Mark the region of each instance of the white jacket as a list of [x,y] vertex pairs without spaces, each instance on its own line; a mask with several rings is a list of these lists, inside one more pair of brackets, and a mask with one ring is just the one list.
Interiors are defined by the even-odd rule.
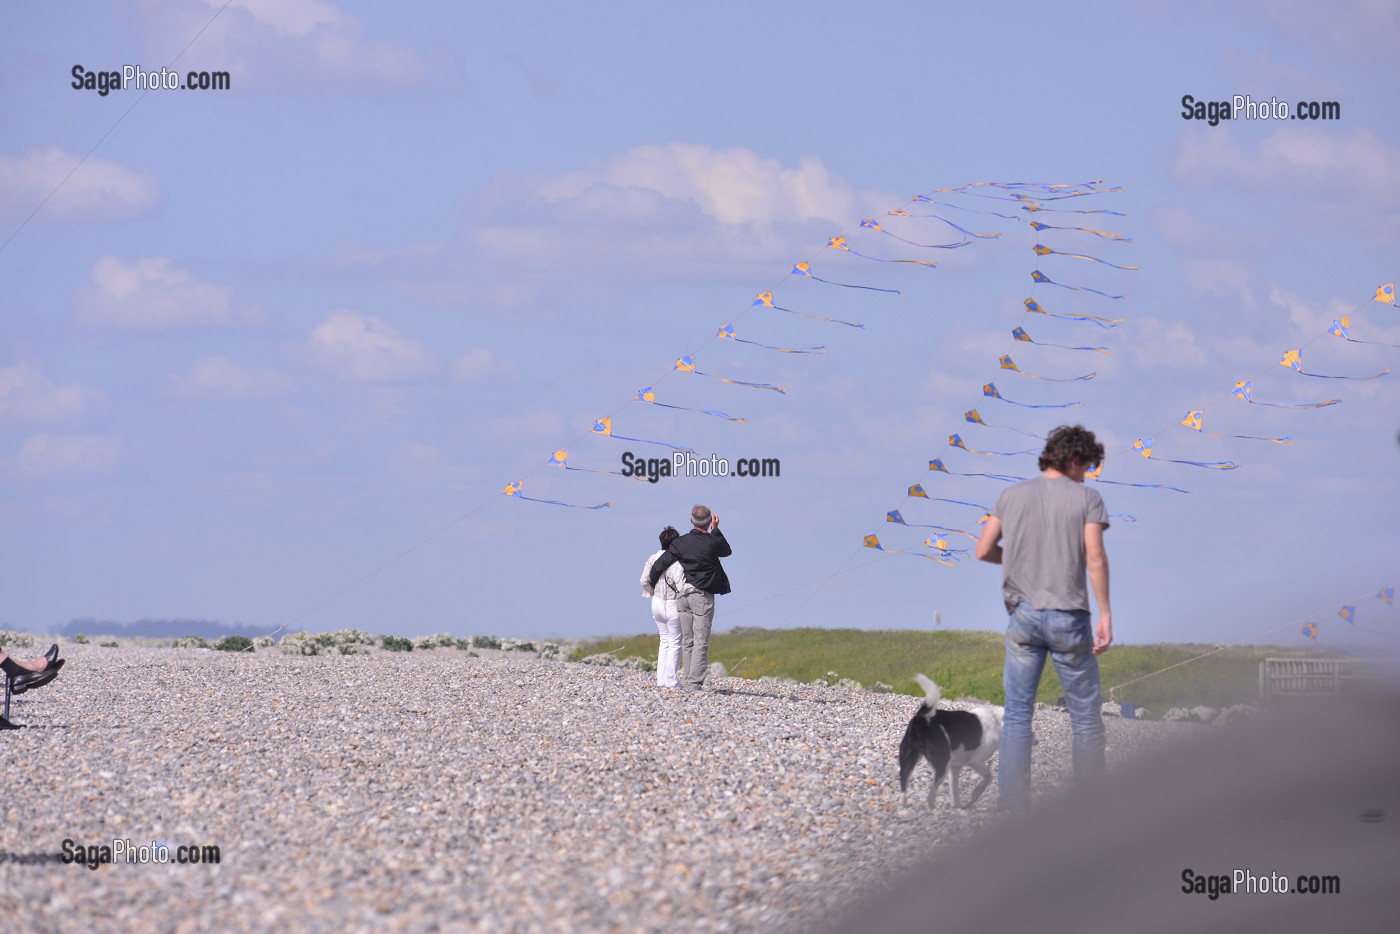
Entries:
[[[665,596],[669,599],[692,592],[696,589],[685,580],[683,570],[680,564],[676,562],[669,567],[661,579],[665,584]],[[660,550],[649,557],[645,563],[641,574],[640,581],[644,598],[649,598],[653,596],[653,589],[650,583],[650,573],[653,563],[665,553]]]

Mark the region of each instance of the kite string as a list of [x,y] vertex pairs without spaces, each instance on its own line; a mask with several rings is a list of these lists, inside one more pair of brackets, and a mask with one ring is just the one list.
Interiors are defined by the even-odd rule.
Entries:
[[[132,27],[116,47],[109,53],[99,71],[103,72],[110,71],[112,63],[135,34],[146,22],[156,9],[156,4],[150,4],[146,12]],[[42,151],[50,148],[71,119],[76,110],[83,102],[87,95],[75,95],[72,102],[39,149]],[[10,193],[0,196],[0,210],[9,202],[16,188]],[[50,197],[57,192],[56,188]],[[64,183],[60,181],[59,188]]]
[[[66,183],[87,161],[107,137],[111,135],[130,113],[152,90],[148,86],[117,119],[113,124],[92,146],[72,168],[30,213],[0,246],[0,252],[4,251],[9,245]],[[232,0],[227,0],[175,57],[166,64],[166,68],[173,66],[204,33],[230,4]]]
[[[1114,698],[1115,692],[1119,689],[1195,661],[1206,658],[1254,638],[1304,623],[1327,610],[1318,610],[1292,621],[1265,629],[1218,646],[1211,651],[1181,661],[1107,688],[1106,693],[1110,699]],[[1359,600],[1373,594],[1369,591],[1343,600],[1343,604],[1350,600]]]

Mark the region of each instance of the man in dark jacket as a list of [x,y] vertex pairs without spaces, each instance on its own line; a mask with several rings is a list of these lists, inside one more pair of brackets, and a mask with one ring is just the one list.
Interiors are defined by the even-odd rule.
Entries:
[[692,530],[674,540],[666,552],[653,563],[650,576],[653,587],[672,563],[680,562],[686,582],[676,601],[682,636],[682,672],[679,682],[683,690],[696,691],[701,689],[708,668],[708,642],[713,623],[716,595],[730,593],[730,583],[719,559],[732,555],[732,550],[719,528],[719,518],[703,505],[695,505],[691,512]]

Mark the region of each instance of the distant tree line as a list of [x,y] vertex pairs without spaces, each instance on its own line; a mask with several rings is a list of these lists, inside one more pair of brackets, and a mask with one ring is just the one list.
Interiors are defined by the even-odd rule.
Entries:
[[83,618],[72,620],[58,630],[58,634],[70,638],[80,633],[110,635],[121,637],[175,638],[185,636],[200,636],[210,640],[216,640],[225,636],[243,636],[251,638],[266,634],[268,627],[237,624],[228,624],[213,620],[195,619],[144,619],[127,622]]

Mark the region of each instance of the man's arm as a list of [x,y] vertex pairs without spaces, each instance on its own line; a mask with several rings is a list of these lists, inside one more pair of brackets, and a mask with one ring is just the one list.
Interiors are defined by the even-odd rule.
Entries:
[[983,527],[982,533],[976,545],[976,556],[979,560],[995,564],[1002,564],[1003,550],[1000,544],[1002,530],[1000,520],[997,516],[989,516]]
[[676,562],[677,558],[673,551],[669,549],[653,562],[649,576],[651,586],[654,588],[657,582],[664,574],[667,568]]
[[1107,650],[1113,641],[1110,598],[1109,566],[1103,539],[1104,525],[1091,521],[1084,526],[1084,535],[1087,570],[1099,612],[1099,620],[1095,633],[1094,653],[1099,654]]
[[718,516],[713,519],[711,528],[708,534],[713,539],[717,541],[718,546],[715,552],[715,557],[720,558],[728,557],[732,555],[732,550],[725,537],[718,527]]

